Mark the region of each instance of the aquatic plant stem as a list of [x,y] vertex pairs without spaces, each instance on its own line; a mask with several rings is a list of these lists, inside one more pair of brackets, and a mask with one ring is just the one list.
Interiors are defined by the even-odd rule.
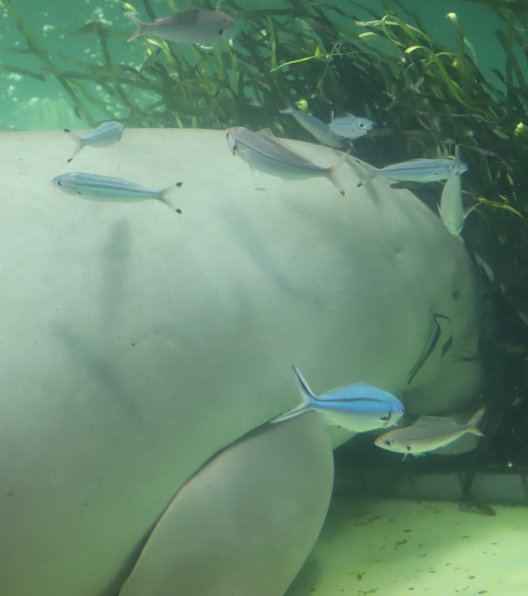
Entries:
[[12,4],[11,0],[0,0],[4,6],[8,14],[24,37],[28,46],[37,56],[57,80],[71,99],[80,117],[85,120],[88,124],[93,125],[94,120],[88,111],[81,102],[74,90],[66,78],[62,75],[48,55],[39,45],[29,30],[24,23]]

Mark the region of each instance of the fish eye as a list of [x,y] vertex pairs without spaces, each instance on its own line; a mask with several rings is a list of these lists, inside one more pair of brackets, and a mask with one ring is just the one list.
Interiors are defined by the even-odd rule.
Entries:
[[383,442],[383,444],[387,446],[391,446],[393,444],[393,440],[389,439],[385,439]]
[[62,182],[60,179],[56,181],[56,183],[58,186],[62,186]]

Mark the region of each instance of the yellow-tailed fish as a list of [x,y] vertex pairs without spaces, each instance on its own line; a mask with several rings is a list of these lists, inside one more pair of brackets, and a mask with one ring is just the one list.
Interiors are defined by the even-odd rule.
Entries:
[[226,138],[231,151],[245,161],[250,167],[283,179],[303,179],[311,177],[326,177],[336,186],[342,196],[345,192],[338,182],[335,173],[336,168],[346,156],[345,154],[338,163],[331,167],[322,167],[317,165],[285,146],[268,130],[253,131],[243,127],[232,127],[226,131]]
[[276,424],[293,418],[308,411],[315,411],[322,415],[328,424],[339,426],[353,432],[363,432],[396,424],[403,414],[404,410],[402,403],[392,394],[374,386],[366,384],[354,384],[334,389],[317,396],[312,391],[299,369],[294,366],[293,368],[302,399],[301,404],[289,411],[271,420],[270,424]]
[[[78,154],[80,150],[87,146],[100,147],[107,147],[112,145],[120,140],[124,130],[124,126],[122,123],[115,121],[106,121],[101,124],[91,132],[83,136],[80,136],[72,133],[77,143],[77,147],[74,153],[67,161],[68,163],[72,161],[74,157]],[[65,132],[71,133],[71,129],[64,129]]]
[[[149,189],[135,183],[117,178],[82,172],[68,172],[57,176],[52,179],[53,184],[65,192],[77,196],[94,201],[105,202],[132,202],[153,199],[157,200],[173,208],[166,198],[166,194],[173,188],[182,186],[182,181],[175,184],[159,190]],[[182,210],[176,209],[179,214]]]
[[366,179],[358,184],[358,187],[375,177],[383,177],[395,181],[408,181],[422,183],[444,180],[448,178],[451,174],[459,175],[467,171],[467,165],[459,160],[451,158],[452,159],[418,159],[392,164],[383,168],[371,168]]
[[340,148],[343,144],[344,139],[331,130],[327,124],[310,114],[291,108],[288,108],[280,111],[280,113],[293,116],[297,122],[315,138],[320,142],[325,145],[336,148]]
[[465,424],[457,424],[452,418],[432,416],[420,416],[414,424],[410,426],[390,431],[379,436],[375,441],[375,445],[383,449],[402,454],[420,455],[443,447],[453,442],[465,434],[470,433],[480,437],[484,435],[478,427],[485,413],[485,407],[481,407]]
[[234,27],[234,20],[224,12],[204,10],[190,10],[174,13],[156,20],[150,23],[143,22],[131,12],[125,12],[125,16],[137,26],[137,30],[128,38],[128,42],[143,34],[154,35],[175,43],[193,43],[205,45],[210,45],[227,31]]
[[353,140],[361,137],[365,135],[375,126],[374,122],[366,118],[359,117],[349,114],[346,116],[333,119],[332,120],[329,125],[330,130],[341,137]]

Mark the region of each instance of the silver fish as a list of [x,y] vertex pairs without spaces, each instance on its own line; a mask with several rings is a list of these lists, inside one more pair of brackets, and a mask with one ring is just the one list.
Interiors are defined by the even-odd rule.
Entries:
[[306,130],[315,138],[323,144],[335,148],[340,148],[343,144],[344,139],[331,130],[327,124],[315,117],[304,112],[290,108],[279,111],[283,114],[288,114],[294,117],[301,126]]
[[294,371],[302,399],[301,404],[289,411],[271,420],[271,424],[280,423],[295,417],[305,412],[314,410],[322,415],[329,424],[339,426],[353,432],[363,432],[396,424],[404,412],[403,405],[395,396],[388,392],[368,384],[354,384],[332,390],[318,396],[314,394],[299,369],[294,365]]
[[183,183],[179,182],[174,185],[158,190],[148,189],[138,184],[117,178],[82,172],[68,172],[57,176],[52,179],[53,184],[65,192],[91,200],[105,202],[131,202],[152,199],[158,200],[173,208],[167,200],[165,195],[175,186],[180,188]]
[[421,183],[444,180],[448,178],[451,174],[459,175],[467,171],[467,165],[456,159],[415,159],[409,161],[393,164],[380,169],[372,168],[367,177],[359,186],[371,179],[377,177],[382,177],[397,181],[412,181]]
[[234,28],[234,20],[224,12],[204,10],[188,10],[190,11],[177,12],[149,23],[143,22],[131,12],[124,13],[138,28],[128,39],[128,43],[142,34],[154,35],[175,43],[193,43],[206,45],[211,44],[220,37],[228,30]]
[[375,441],[375,445],[383,449],[398,453],[417,455],[436,450],[453,442],[466,433],[470,433],[480,437],[484,435],[478,427],[485,413],[485,407],[481,407],[464,425],[457,424],[452,418],[432,416],[420,416],[414,424],[410,426],[390,431],[379,436]]
[[462,199],[460,175],[451,173],[446,181],[441,196],[439,207],[439,214],[447,230],[454,235],[459,235],[462,230],[464,223],[464,212]]
[[349,114],[346,116],[333,119],[329,124],[330,130],[339,136],[349,139],[356,139],[365,135],[375,126],[374,122],[366,118],[359,117]]
[[[74,153],[67,161],[68,163],[72,161],[75,156],[86,146],[101,147],[107,147],[112,145],[120,140],[124,131],[124,125],[117,121],[106,121],[101,124],[91,132],[83,136],[73,135],[77,142],[77,147]],[[64,132],[71,133],[71,129],[64,129]]]
[[477,203],[465,212],[463,207],[461,187],[460,175],[455,173],[449,175],[442,192],[439,207],[439,214],[447,230],[454,235],[461,235],[466,218],[481,204]]
[[[231,151],[249,164],[251,168],[285,179],[303,179],[311,177],[327,177],[338,189],[341,195],[345,195],[345,191],[340,186],[335,174],[335,169],[341,162],[332,167],[322,167],[317,165],[283,145],[271,132],[264,130],[256,132],[243,127],[232,127],[226,131],[226,138]],[[346,158],[345,154],[342,159]]]

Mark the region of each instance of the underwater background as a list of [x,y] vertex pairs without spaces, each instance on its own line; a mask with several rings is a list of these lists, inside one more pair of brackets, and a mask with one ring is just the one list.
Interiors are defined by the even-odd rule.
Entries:
[[[484,302],[480,352],[485,372],[479,401],[488,405],[484,439],[475,451],[453,458],[419,458],[396,463],[392,455],[356,440],[353,451],[361,450],[364,469],[390,462],[392,467],[417,471],[455,471],[462,475],[464,489],[469,495],[472,478],[478,470],[525,475],[528,471],[528,196],[528,4],[520,0],[351,1],[318,2],[306,0],[195,2],[192,7],[225,10],[237,20],[232,41],[205,50],[189,45],[176,47],[160,39],[144,37],[126,45],[134,26],[123,16],[123,2],[52,0],[45,5],[13,0],[0,0],[0,127],[5,130],[36,130],[92,127],[106,120],[118,120],[130,128],[226,128],[237,125],[256,129],[269,126],[281,136],[312,140],[295,122],[279,115],[280,110],[291,104],[328,122],[332,113],[352,112],[376,121],[375,132],[354,144],[354,154],[376,166],[418,157],[450,155],[456,144],[469,168],[464,177],[464,200],[467,208],[481,204],[464,226],[464,241],[480,272]],[[131,5],[147,21],[188,6],[185,2],[144,0]],[[351,447],[346,444],[336,452],[336,492],[346,483]],[[437,189],[411,184],[412,191],[433,208],[437,199]]]

